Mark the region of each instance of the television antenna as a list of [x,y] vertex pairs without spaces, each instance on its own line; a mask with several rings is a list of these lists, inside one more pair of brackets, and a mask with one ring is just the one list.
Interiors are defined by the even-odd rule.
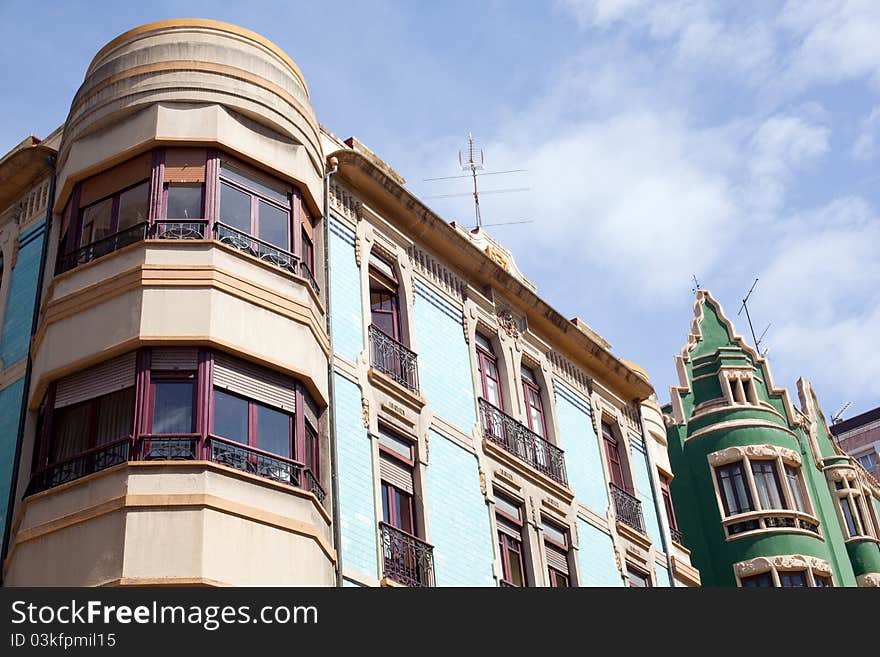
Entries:
[[843,418],[843,414],[853,402],[849,401],[844,404],[832,417],[832,424],[837,424],[841,422]]
[[[756,352],[760,353],[759,350],[760,341],[756,337],[747,305],[747,302],[754,290],[759,280],[757,277],[742,302],[742,305],[737,314],[738,316],[745,310],[746,315]],[[767,328],[769,329],[769,324]]]
[[692,279],[694,282],[694,286],[692,289],[692,293],[695,293],[696,291],[701,289],[701,285],[695,274],[692,274]]
[[[471,178],[473,182],[473,192],[455,193],[427,196],[423,199],[436,199],[472,196],[474,200],[475,220],[475,225],[477,229],[483,226],[480,209],[480,196],[530,191],[529,187],[519,188],[497,189],[480,192],[478,185],[478,177],[526,172],[528,169],[519,169],[491,172],[485,172],[485,158],[483,150],[478,147],[472,133],[468,132],[468,144],[464,150],[459,150],[459,164],[461,171],[468,172],[461,175],[428,178],[424,178],[422,182],[428,182],[466,178]],[[521,220],[487,224],[487,226],[497,226],[517,224],[532,223],[534,220]]]

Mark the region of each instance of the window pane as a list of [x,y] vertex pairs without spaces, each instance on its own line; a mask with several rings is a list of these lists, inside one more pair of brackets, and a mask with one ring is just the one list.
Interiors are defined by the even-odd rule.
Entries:
[[565,588],[569,587],[568,577],[562,573],[551,568],[550,570],[551,580],[551,586],[559,588]]
[[858,529],[855,523],[849,497],[843,497],[839,499],[841,507],[850,537],[858,535]]
[[802,482],[799,473],[799,469],[789,466],[785,466],[786,475],[794,502],[797,510],[805,513],[809,513],[809,508],[806,502],[806,497]]
[[772,588],[773,586],[772,577],[770,573],[762,573],[764,574],[741,578],[741,583],[744,588],[762,588],[767,587]]
[[510,573],[506,573],[508,581],[518,587],[523,587],[521,551],[520,544],[510,537],[505,537],[507,544],[507,553]]
[[762,509],[766,510],[773,509],[782,509],[786,508],[782,498],[782,494],[776,468],[776,463],[773,461],[753,461],[751,466],[755,482],[759,497],[759,501]]
[[259,238],[282,249],[286,250],[290,250],[290,244],[288,236],[289,211],[283,210],[260,200],[258,221],[259,229]]
[[627,573],[630,587],[646,588],[650,586],[650,584],[647,575],[633,571],[628,569]]
[[282,185],[275,184],[269,180],[244,171],[235,167],[224,161],[221,161],[221,176],[238,183],[251,190],[267,198],[288,206],[290,202],[287,189]]
[[214,417],[213,430],[216,435],[248,445],[248,401],[219,390],[214,391]]
[[751,496],[747,489],[743,467],[741,463],[737,463],[718,468],[719,485],[726,514],[733,515],[753,510]]
[[200,219],[203,215],[202,206],[203,184],[172,184],[168,186],[166,218],[171,219]]
[[102,239],[110,234],[112,215],[112,199],[106,199],[106,200],[88,207],[83,210],[82,231],[80,244],[83,245]]
[[320,479],[318,444],[318,440],[317,435],[312,428],[306,424],[304,446],[305,453],[301,459],[305,465],[312,473],[316,479]]
[[302,259],[310,271],[314,272],[314,251],[312,242],[305,233],[303,230],[302,237]]
[[387,524],[391,525],[392,523],[390,500],[390,495],[392,487],[383,481],[381,485],[382,489],[383,521]]
[[291,416],[287,414],[265,406],[257,405],[257,447],[261,450],[287,458],[291,457]]
[[65,407],[55,411],[53,419],[53,444],[50,459],[52,463],[68,459],[88,449],[92,402],[86,402],[78,405]]
[[408,460],[413,460],[413,446],[411,442],[400,438],[384,430],[380,426],[379,433],[379,444]]
[[134,386],[103,396],[97,400],[98,407],[97,412],[97,426],[95,445],[101,445],[129,435],[133,432]]
[[807,582],[805,571],[779,571],[780,586],[784,587],[806,587]]
[[512,501],[507,498],[496,493],[495,497],[496,509],[508,516],[521,521],[521,507],[517,503]]
[[833,587],[830,577],[819,575],[814,573],[814,579],[816,587]]
[[122,193],[119,199],[119,214],[117,230],[120,231],[140,223],[147,221],[148,217],[149,185],[148,181],[137,186]]
[[553,524],[545,521],[542,524],[543,529],[546,537],[555,542],[567,546],[567,533]]
[[194,386],[192,381],[159,381],[154,384],[154,403],[152,433],[157,434],[176,434],[191,433],[193,429],[193,392]]
[[486,351],[492,355],[493,351],[490,340],[484,336],[476,332],[475,337],[477,345],[482,348]]
[[220,212],[220,221],[247,234],[251,234],[251,196],[228,185],[221,183]]

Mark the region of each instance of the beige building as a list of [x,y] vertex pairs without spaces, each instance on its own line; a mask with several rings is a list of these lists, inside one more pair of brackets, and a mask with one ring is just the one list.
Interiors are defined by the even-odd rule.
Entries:
[[56,152],[53,203],[38,318],[31,342],[27,405],[3,576],[7,585],[235,585],[696,586],[701,582],[678,531],[668,487],[672,477],[662,416],[645,371],[613,355],[610,345],[579,319],[568,320],[544,302],[506,249],[482,230],[472,231],[438,217],[406,190],[403,178],[357,139],[340,140],[318,125],[303,74],[283,51],[257,34],[220,22],[188,19],[150,23],[127,32],[100,49],[89,67],[62,129],[45,143]]

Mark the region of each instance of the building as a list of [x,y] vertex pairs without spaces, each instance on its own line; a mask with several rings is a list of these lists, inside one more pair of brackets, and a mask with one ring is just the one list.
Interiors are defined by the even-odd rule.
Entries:
[[880,406],[846,420],[834,423],[830,426],[830,430],[841,449],[853,457],[876,479],[880,479]]
[[44,256],[44,239],[48,208],[52,203],[52,174],[59,135],[55,133],[42,142],[33,136],[25,139],[0,160],[0,428],[0,541],[4,536],[7,519],[9,492],[13,476],[13,464],[17,462],[17,438],[23,414],[22,402],[29,378],[28,367],[29,344],[33,329],[34,312]]
[[860,464],[837,446],[809,382],[801,378],[797,383],[799,407],[794,405],[785,389],[775,387],[767,361],[739,337],[720,305],[707,290],[697,290],[690,335],[676,362],[680,384],[671,388],[671,404],[664,409],[668,432],[670,461],[676,476],[671,485],[679,527],[705,586],[880,586],[880,485]]
[[[16,199],[50,174],[48,236],[40,309],[32,337],[25,423],[14,441],[19,457],[3,571],[7,585],[79,585],[696,586],[701,581],[674,521],[663,418],[646,373],[612,354],[609,344],[579,319],[568,320],[545,303],[506,249],[481,230],[471,231],[438,217],[405,189],[403,178],[354,137],[343,142],[318,125],[303,74],[283,51],[257,34],[221,22],[186,19],[147,24],[124,33],[98,51],[57,135],[40,146],[55,158],[54,168],[21,183]],[[39,278],[22,245],[13,275]],[[29,324],[18,335],[17,363],[25,356]],[[14,400],[2,430],[11,436],[17,413]]]

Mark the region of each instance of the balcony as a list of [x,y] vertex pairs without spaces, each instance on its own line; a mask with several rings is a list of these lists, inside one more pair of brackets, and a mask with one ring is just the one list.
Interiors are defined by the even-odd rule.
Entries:
[[679,545],[684,546],[683,537],[683,533],[678,529],[670,526],[670,532],[671,538],[673,542]]
[[149,226],[148,222],[142,222],[89,244],[64,255],[59,256],[56,265],[56,275],[65,272],[109,254],[130,245],[146,239],[149,233]]
[[217,221],[214,225],[214,235],[216,240],[268,263],[294,274],[299,274],[299,258],[295,255],[268,242],[259,239],[237,229]]
[[479,403],[484,435],[486,439],[500,446],[506,451],[524,461],[533,468],[566,487],[567,481],[563,451],[540,437],[525,426],[484,399],[480,399]]
[[433,547],[420,539],[381,521],[380,526],[384,563],[383,574],[386,578],[403,585],[411,587],[435,587],[434,576]]
[[628,492],[612,483],[610,486],[611,494],[614,502],[616,519],[642,534],[645,534],[644,520],[640,501]]
[[371,360],[372,367],[389,377],[397,383],[418,395],[419,389],[417,363],[417,355],[402,344],[372,324],[369,329]]
[[203,447],[199,434],[183,434],[178,435],[142,435],[135,441],[128,437],[96,447],[72,458],[53,464],[34,474],[25,493],[31,495],[64,484],[129,461],[191,461],[205,459],[312,493],[322,503],[327,495],[311,471],[302,463],[238,443],[213,436],[208,436]]

